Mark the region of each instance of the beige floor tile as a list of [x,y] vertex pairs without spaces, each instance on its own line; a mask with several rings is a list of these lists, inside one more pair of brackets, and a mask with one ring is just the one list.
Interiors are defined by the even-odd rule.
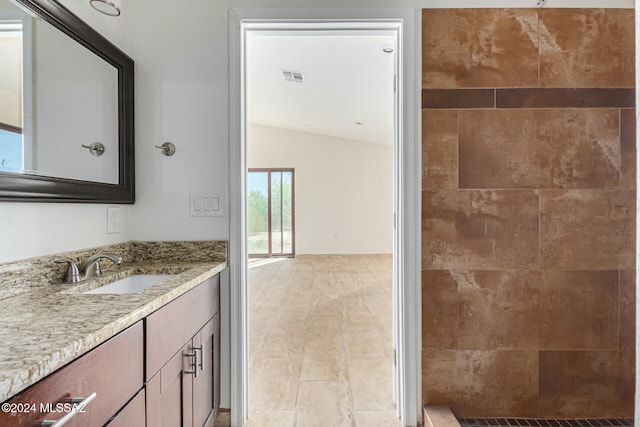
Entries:
[[342,344],[335,346],[327,346],[321,347],[307,346],[302,359],[302,364],[300,378],[302,380],[317,380],[340,381],[349,381],[349,376],[346,353]]
[[298,399],[296,407],[296,425],[307,427],[326,427],[330,426],[341,427],[346,427],[355,426],[355,421],[350,396],[349,383],[345,381],[301,381],[300,383]]
[[249,398],[249,407],[250,411],[261,410],[294,410],[297,396],[301,362],[300,358],[265,358],[257,357],[252,359],[249,369],[249,379],[250,383]]
[[342,325],[343,323],[342,316],[335,316],[316,314],[310,314],[307,319],[306,326],[306,330],[311,333],[316,332],[320,332],[327,331],[342,334]]
[[245,427],[295,427],[295,411],[253,411],[250,415],[248,422],[245,423]]
[[356,427],[402,427],[402,423],[397,417],[395,411],[355,411]]
[[392,366],[392,358],[363,359],[350,359],[348,360],[349,366],[349,372],[354,405],[355,410],[394,410],[395,406],[393,401]]
[[376,330],[368,330],[370,331],[358,332],[344,332],[344,342],[347,355],[349,359],[360,358],[373,358],[375,359],[387,357],[392,353],[392,343],[384,343]]
[[324,426],[396,426],[392,392],[392,257],[387,255],[359,256],[326,255],[322,256],[303,256],[275,261],[261,261],[263,266],[251,268],[249,273],[250,329],[250,426],[298,426],[303,427]]
[[265,357],[301,357],[304,350],[305,339],[304,338],[304,325],[297,324],[283,325],[276,324],[271,329],[269,333],[264,337],[264,343],[261,348],[260,354]]

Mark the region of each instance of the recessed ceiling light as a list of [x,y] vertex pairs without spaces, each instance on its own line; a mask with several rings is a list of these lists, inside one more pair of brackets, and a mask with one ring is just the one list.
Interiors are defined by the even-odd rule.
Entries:
[[120,13],[120,8],[118,4],[119,0],[90,0],[91,6],[99,12],[109,16],[119,16],[121,12]]
[[282,74],[283,77],[285,81],[299,83],[304,83],[304,75],[302,72],[286,70],[281,70]]

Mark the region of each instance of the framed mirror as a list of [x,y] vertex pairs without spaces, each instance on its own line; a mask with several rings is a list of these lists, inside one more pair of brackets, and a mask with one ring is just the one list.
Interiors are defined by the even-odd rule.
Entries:
[[0,60],[3,64],[0,70],[0,201],[14,201],[120,203],[134,203],[134,63],[132,59],[55,0],[0,0]]

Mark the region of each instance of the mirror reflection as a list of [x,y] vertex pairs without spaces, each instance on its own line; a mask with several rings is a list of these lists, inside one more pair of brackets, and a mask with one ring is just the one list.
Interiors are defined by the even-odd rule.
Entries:
[[47,22],[33,15],[9,0],[0,0],[0,112],[0,172],[18,173],[114,184],[119,182],[118,143],[118,70]]

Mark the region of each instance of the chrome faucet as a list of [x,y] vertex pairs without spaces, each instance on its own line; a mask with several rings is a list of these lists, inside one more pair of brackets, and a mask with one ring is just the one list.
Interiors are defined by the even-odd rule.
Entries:
[[68,283],[76,283],[88,279],[99,276],[102,274],[99,263],[99,259],[108,259],[116,264],[120,264],[122,261],[122,257],[111,253],[99,253],[89,257],[85,260],[81,262],[78,257],[78,263],[69,258],[54,261],[58,263],[68,262],[68,269],[64,280]]
[[86,279],[98,276],[102,274],[98,260],[102,259],[108,259],[114,263],[119,265],[122,261],[122,257],[114,254],[108,253],[98,253],[88,258],[80,264],[79,268],[79,272],[82,277]]

